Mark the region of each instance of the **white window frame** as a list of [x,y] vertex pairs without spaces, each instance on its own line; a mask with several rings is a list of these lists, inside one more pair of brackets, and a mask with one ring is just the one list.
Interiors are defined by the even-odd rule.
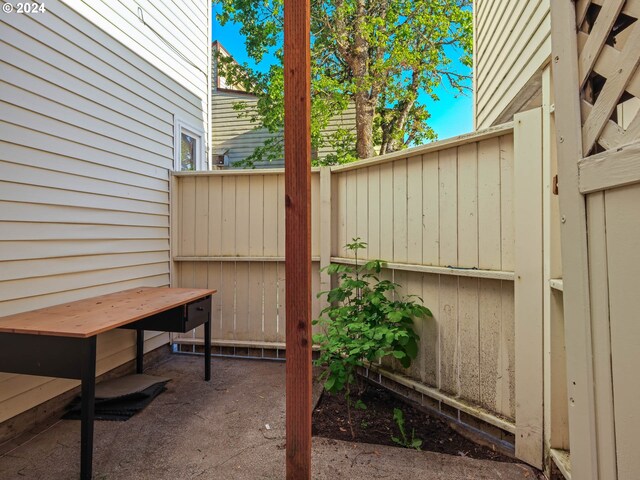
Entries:
[[206,160],[206,154],[204,130],[189,123],[178,117],[174,116],[174,171],[181,171],[181,145],[182,147],[181,139],[182,133],[185,133],[197,140],[196,151],[196,156],[195,167],[196,171],[207,170],[208,163]]

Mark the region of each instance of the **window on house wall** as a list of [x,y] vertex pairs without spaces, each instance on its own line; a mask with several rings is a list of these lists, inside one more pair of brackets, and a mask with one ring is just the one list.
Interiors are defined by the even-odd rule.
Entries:
[[189,125],[178,119],[175,120],[175,148],[174,169],[177,171],[193,171],[206,169],[204,150],[203,132],[194,127]]
[[228,149],[213,149],[212,154],[212,163],[214,166],[221,167],[228,166],[229,162]]

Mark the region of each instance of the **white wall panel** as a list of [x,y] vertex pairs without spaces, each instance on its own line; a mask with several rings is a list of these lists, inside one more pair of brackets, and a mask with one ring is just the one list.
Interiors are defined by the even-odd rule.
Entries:
[[[145,20],[196,65],[185,62],[136,17],[135,2],[90,2],[47,0],[46,13],[35,15],[3,15],[0,34],[0,316],[140,286],[166,286],[170,284],[169,225],[169,177],[173,162],[174,115],[202,125],[207,131],[208,99],[209,1],[138,2],[145,11]],[[56,379],[0,374],[0,423],[65,391],[78,383]],[[98,338],[98,372],[103,373],[134,358],[134,335],[130,332],[113,332]],[[151,349],[168,342],[168,334],[149,334],[145,348]]]

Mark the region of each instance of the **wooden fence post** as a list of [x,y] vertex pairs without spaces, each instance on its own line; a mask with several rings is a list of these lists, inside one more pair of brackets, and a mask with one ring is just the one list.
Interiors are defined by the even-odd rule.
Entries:
[[[553,190],[553,179],[557,174],[557,168],[555,142],[555,125],[553,117],[552,66],[548,65],[542,74],[543,144],[543,199],[544,241],[544,362],[544,438],[545,456],[553,449],[569,450],[566,378],[566,360],[564,350],[565,343],[562,310],[562,294],[558,287],[561,285],[562,273],[560,249],[560,217],[557,197]],[[551,467],[548,461],[546,467]]]
[[596,438],[594,386],[593,379],[591,316],[586,211],[585,198],[580,194],[578,163],[583,158],[580,101],[580,84],[578,66],[578,55],[576,15],[575,4],[569,0],[556,0],[551,2],[552,50],[552,59],[557,145],[562,246],[564,319],[567,363],[567,381],[569,401],[569,417],[572,477],[577,479],[594,480],[598,478],[598,452]]
[[286,259],[286,476],[288,480],[311,480],[312,353],[311,304],[312,287],[311,278],[312,259],[311,224],[311,80],[310,57],[310,0],[284,0],[284,22],[285,160]]
[[516,457],[541,469],[543,462],[543,267],[543,232],[542,125],[541,108],[516,115],[514,121],[514,147],[515,155],[514,170],[515,204],[515,353],[516,436],[515,441]]

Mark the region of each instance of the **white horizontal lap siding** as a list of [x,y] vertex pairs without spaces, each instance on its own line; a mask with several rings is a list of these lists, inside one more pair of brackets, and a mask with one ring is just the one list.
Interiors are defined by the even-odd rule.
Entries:
[[475,4],[476,11],[475,20],[476,41],[475,72],[475,96],[476,128],[481,129],[508,120],[505,116],[514,113],[509,111],[527,87],[531,86],[551,55],[550,30],[550,0],[535,0],[524,2],[516,0],[478,0]]
[[[135,16],[133,2],[62,2],[53,0],[46,2],[46,15],[7,15],[0,26],[0,316],[142,286],[166,286],[170,284],[169,205],[169,174],[173,165],[174,115],[207,130],[207,78],[171,54]],[[147,23],[162,19],[157,30],[206,73],[208,60],[208,2],[164,2],[142,2]],[[73,387],[76,382],[0,373],[0,423]],[[98,372],[103,373],[134,358],[134,335],[130,332],[113,332],[98,338]],[[146,350],[168,343],[168,334],[148,334]],[[118,19],[130,14],[136,22]],[[164,66],[153,58],[168,62]]]
[[[208,66],[208,37],[207,30],[209,1],[203,0],[141,0],[134,2],[123,0],[95,0],[89,1],[63,0],[71,7],[157,68],[176,80],[203,99],[207,99],[208,78],[206,73]],[[140,17],[141,9],[143,22]]]

